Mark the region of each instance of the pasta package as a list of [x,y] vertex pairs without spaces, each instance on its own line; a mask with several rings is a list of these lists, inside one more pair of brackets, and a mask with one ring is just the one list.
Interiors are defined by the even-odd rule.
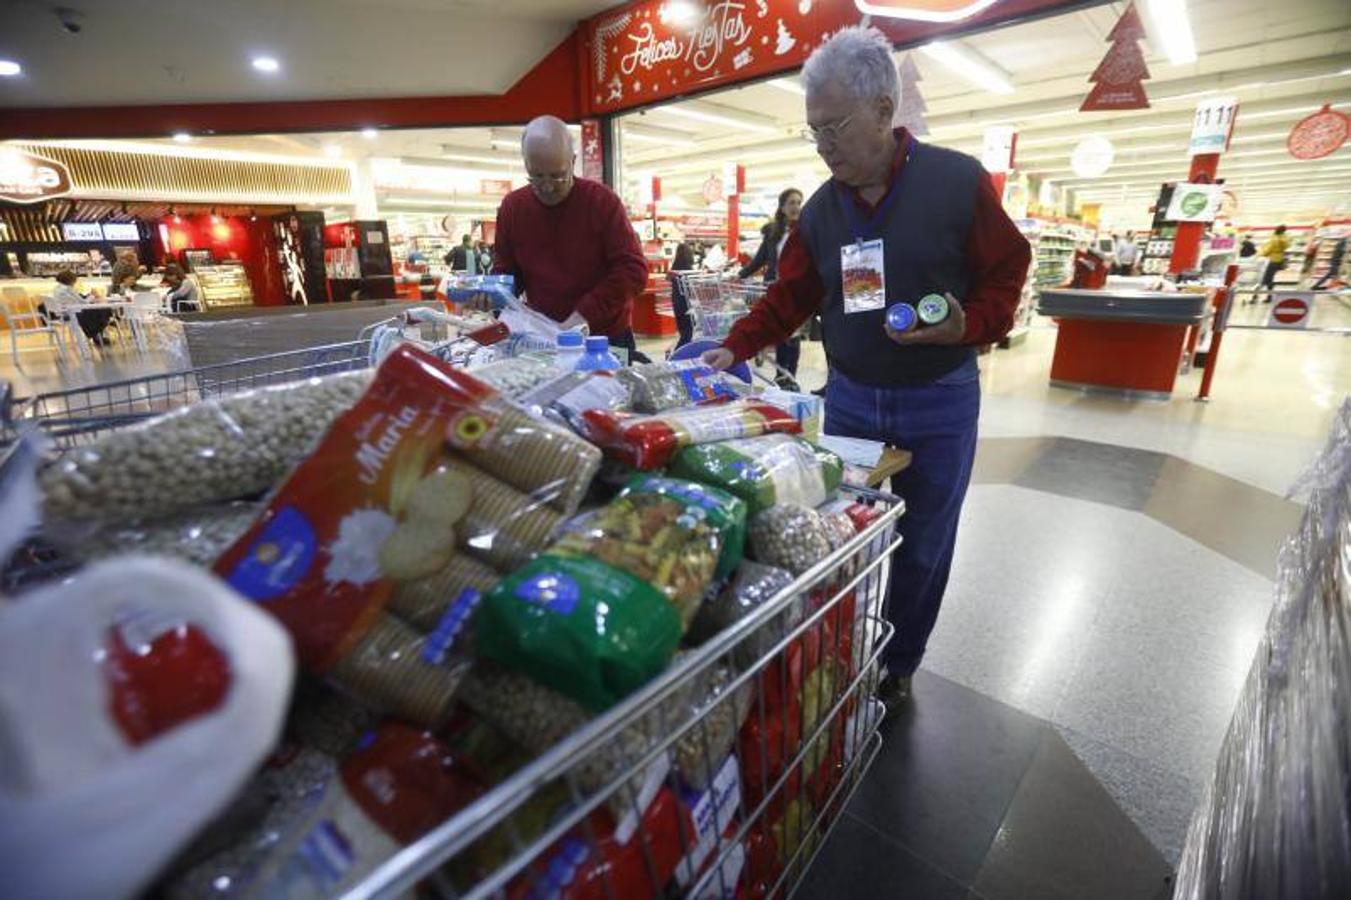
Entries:
[[606,709],[662,671],[673,656],[681,634],[681,620],[673,605],[654,587],[634,575],[592,559],[576,559],[545,554],[500,582],[484,599],[475,624],[479,654],[525,674],[597,712]]
[[583,427],[588,437],[620,460],[638,469],[649,470],[666,466],[678,451],[685,447],[773,433],[800,433],[801,426],[797,419],[779,407],[753,400],[746,399],[728,403],[707,405],[646,416],[623,416],[607,410],[593,410],[582,414]]
[[669,471],[673,475],[716,486],[745,500],[752,516],[780,502],[812,507],[821,505],[840,484],[844,468],[842,460],[831,451],[818,447],[799,437],[785,434],[771,434],[758,437],[731,440],[685,448],[676,455]]
[[660,590],[680,613],[682,627],[689,627],[713,578],[729,574],[740,561],[744,546],[745,506],[740,500],[719,490],[688,481],[652,476],[638,476],[610,504],[579,520],[549,552],[553,555],[593,558],[638,577]]
[[717,371],[697,360],[685,360],[649,363],[618,370],[614,376],[629,387],[632,408],[638,412],[653,413],[715,400],[736,400],[748,389],[743,382]]

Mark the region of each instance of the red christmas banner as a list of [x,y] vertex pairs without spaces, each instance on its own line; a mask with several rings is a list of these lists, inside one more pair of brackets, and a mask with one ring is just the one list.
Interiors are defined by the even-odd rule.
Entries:
[[1109,35],[1111,45],[1105,57],[1088,79],[1094,86],[1081,106],[1081,111],[1102,111],[1141,109],[1150,107],[1142,82],[1151,77],[1138,43],[1145,37],[1144,29],[1133,3],[1127,9]]
[[1341,148],[1351,134],[1351,118],[1325,104],[1322,109],[1297,123],[1287,138],[1287,147],[1290,154],[1299,160],[1313,160],[1329,156]]

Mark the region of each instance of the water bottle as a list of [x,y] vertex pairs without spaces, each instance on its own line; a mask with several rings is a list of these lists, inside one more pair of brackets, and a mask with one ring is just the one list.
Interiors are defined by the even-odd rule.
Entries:
[[569,330],[559,332],[556,337],[557,362],[556,367],[559,372],[570,372],[576,368],[584,353],[584,337],[580,331]]
[[610,353],[608,336],[588,336],[585,340],[585,352],[578,361],[575,367],[576,371],[612,371],[621,368],[621,362]]

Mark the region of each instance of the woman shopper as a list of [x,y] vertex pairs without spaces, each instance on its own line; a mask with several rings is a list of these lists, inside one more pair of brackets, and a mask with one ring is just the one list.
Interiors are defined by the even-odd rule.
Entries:
[[675,350],[693,340],[690,312],[684,279],[677,276],[696,270],[693,250],[688,243],[680,242],[677,247],[667,277],[671,284],[672,305],[677,323],[678,337]]
[[1286,256],[1290,246],[1290,241],[1286,236],[1286,226],[1282,224],[1276,227],[1272,236],[1257,254],[1267,259],[1268,265],[1263,275],[1261,284],[1267,293],[1263,302],[1267,303],[1271,302],[1276,274],[1285,267]]
[[[52,294],[52,302],[58,310],[75,309],[81,330],[92,343],[102,346],[107,346],[111,343],[104,333],[112,316],[112,309],[102,309],[80,310],[79,306],[90,301],[92,296],[79,293],[75,288],[77,277],[73,271],[68,269],[60,272],[55,276],[57,285]],[[42,310],[43,314],[47,315],[48,311]]]
[[[752,261],[740,270],[739,278],[746,279],[763,270],[763,280],[766,284],[774,282],[777,278],[780,254],[799,218],[804,198],[802,192],[794,188],[789,188],[780,193],[774,219],[762,228],[762,239],[759,249]],[[776,346],[775,361],[777,366],[795,378],[799,365],[801,339],[796,335]]]

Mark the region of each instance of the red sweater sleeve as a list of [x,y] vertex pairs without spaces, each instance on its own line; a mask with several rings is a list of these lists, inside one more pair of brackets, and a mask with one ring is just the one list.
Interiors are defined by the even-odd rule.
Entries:
[[985,344],[1000,341],[1011,329],[1031,259],[1031,246],[1003,209],[1001,200],[988,173],[982,172],[967,247],[967,254],[971,276],[967,297],[959,298],[967,318],[963,344]]
[[520,273],[515,260],[511,229],[511,205],[510,196],[502,200],[497,211],[493,253],[493,274],[508,274],[514,276],[518,283],[517,290],[519,294]]
[[577,301],[576,311],[594,328],[614,320],[646,286],[649,268],[636,234],[618,197],[607,191],[610,202],[603,214],[604,256],[604,273],[600,281]]
[[765,298],[754,305],[749,314],[737,322],[723,344],[739,361],[751,357],[762,348],[786,341],[818,309],[826,293],[807,248],[802,242],[798,231],[793,230],[785,244],[778,263],[778,277],[769,287]]

